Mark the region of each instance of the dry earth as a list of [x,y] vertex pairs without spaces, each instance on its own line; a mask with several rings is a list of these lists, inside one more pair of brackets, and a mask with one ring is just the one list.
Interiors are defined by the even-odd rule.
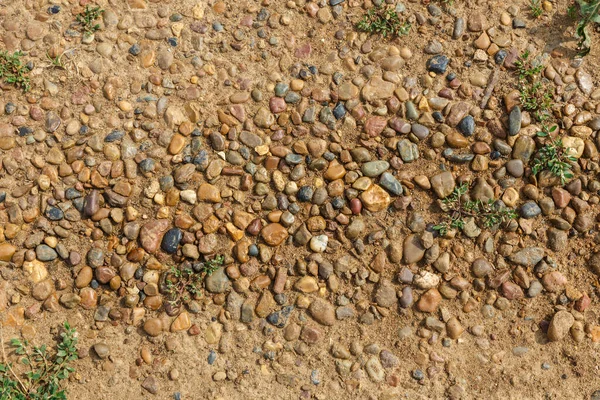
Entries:
[[[75,20],[89,0],[0,0],[0,48],[24,53],[32,88],[26,93],[5,82],[0,85],[0,309],[4,339],[21,336],[36,344],[53,343],[65,320],[78,330],[80,356],[67,386],[68,399],[350,399],[600,399],[599,354],[598,248],[600,111],[599,64],[600,39],[592,27],[593,52],[578,59],[575,21],[567,15],[568,0],[542,1],[543,14],[536,19],[525,0],[389,1],[402,20],[412,23],[408,35],[384,38],[357,31],[356,23],[373,4],[367,0],[273,1],[97,0],[103,12],[94,35],[83,35]],[[460,201],[481,200],[514,210],[515,218],[487,228],[478,214],[461,229],[438,230],[449,215],[441,201],[462,184],[468,189]],[[535,77],[550,93],[549,113],[543,124],[519,100],[520,83],[514,62],[527,51],[541,70]],[[210,275],[185,304],[174,303],[166,283],[171,268],[195,268],[220,254],[225,265]],[[543,125],[558,125],[550,136],[563,138],[564,152],[575,156],[566,182],[532,169],[541,148],[554,139],[537,136]],[[5,342],[9,360],[16,359]]]

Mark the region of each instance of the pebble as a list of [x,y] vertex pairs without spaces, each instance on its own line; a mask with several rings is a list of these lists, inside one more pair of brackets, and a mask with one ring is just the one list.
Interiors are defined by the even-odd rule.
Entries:
[[547,334],[550,341],[560,341],[568,334],[571,327],[575,321],[575,319],[572,314],[567,311],[558,311],[552,318],[549,325]]
[[426,66],[428,70],[437,74],[441,74],[445,73],[448,66],[450,60],[447,56],[443,55],[436,55],[428,60]]

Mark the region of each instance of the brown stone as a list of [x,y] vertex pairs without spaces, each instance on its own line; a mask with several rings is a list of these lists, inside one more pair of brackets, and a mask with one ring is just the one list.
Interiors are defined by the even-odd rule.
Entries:
[[283,226],[278,223],[271,223],[264,227],[261,231],[261,235],[263,239],[268,245],[272,246],[276,246],[280,245],[283,241],[287,239],[288,235],[287,230]]
[[441,296],[438,290],[434,288],[430,289],[421,296],[416,306],[418,311],[424,312],[431,313],[436,312],[441,301]]
[[363,204],[368,210],[372,212],[376,212],[384,210],[388,207],[391,202],[391,199],[388,193],[384,189],[377,185],[373,184],[366,190],[361,194],[360,198]]

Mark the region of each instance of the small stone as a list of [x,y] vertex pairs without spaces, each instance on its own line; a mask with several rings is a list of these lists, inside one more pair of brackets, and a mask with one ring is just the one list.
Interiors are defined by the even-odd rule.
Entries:
[[437,310],[442,298],[438,290],[434,288],[430,289],[422,295],[417,303],[417,310],[423,312],[432,313]]
[[363,204],[369,211],[373,212],[377,212],[385,210],[389,205],[391,203],[391,199],[388,193],[382,188],[379,185],[373,184],[366,190],[361,194],[360,198]]
[[449,58],[444,55],[436,55],[428,60],[426,64],[427,70],[433,72],[437,74],[442,74],[446,72],[447,67],[449,63]]
[[451,172],[446,171],[437,175],[433,176],[430,180],[432,188],[436,193],[438,197],[443,199],[448,196],[452,193],[454,189],[456,184]]
[[468,137],[472,136],[475,130],[475,122],[473,117],[469,115],[465,117],[458,123],[457,128],[461,134],[462,134],[467,137]]
[[522,120],[522,116],[520,107],[519,106],[515,106],[510,112],[509,117],[509,134],[510,136],[514,136],[518,134],[521,129]]
[[168,254],[172,254],[176,253],[179,244],[182,239],[183,235],[182,231],[178,228],[173,228],[168,230],[163,237],[161,244],[161,248]]
[[308,310],[311,316],[314,320],[320,324],[327,326],[332,326],[335,322],[335,312],[334,308],[330,303],[325,300],[321,299],[315,299],[310,305]]
[[93,346],[95,352],[100,359],[107,359],[110,354],[110,350],[108,346],[104,343],[98,343]]
[[571,327],[575,321],[575,319],[571,313],[567,311],[558,311],[553,317],[549,324],[547,333],[549,341],[559,341],[565,337],[568,334]]
[[148,376],[143,381],[141,386],[150,393],[153,394],[157,394],[158,392],[158,384],[156,380],[153,376]]
[[151,318],[147,320],[144,323],[143,327],[145,332],[150,336],[154,337],[158,336],[162,333],[163,329],[163,324],[161,319],[157,318]]
[[274,247],[279,246],[282,242],[286,240],[288,236],[288,232],[281,224],[277,223],[272,223],[265,226],[260,232],[263,239],[267,244]]

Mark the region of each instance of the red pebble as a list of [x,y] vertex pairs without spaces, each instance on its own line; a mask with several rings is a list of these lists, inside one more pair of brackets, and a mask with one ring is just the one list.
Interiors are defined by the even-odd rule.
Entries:
[[577,311],[582,312],[586,310],[589,306],[591,304],[591,300],[588,295],[584,292],[582,297],[578,299],[575,303],[575,307],[574,307]]
[[350,208],[353,214],[357,215],[361,213],[362,207],[362,203],[359,198],[355,198],[350,201]]

